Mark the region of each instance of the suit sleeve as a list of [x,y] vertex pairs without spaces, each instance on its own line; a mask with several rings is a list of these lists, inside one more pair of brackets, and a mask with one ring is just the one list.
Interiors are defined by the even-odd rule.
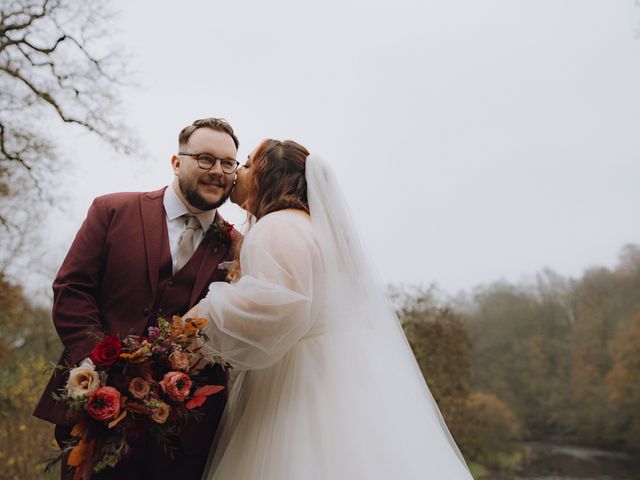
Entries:
[[52,314],[53,323],[67,352],[69,362],[74,365],[90,354],[96,342],[94,333],[103,332],[98,304],[98,300],[103,270],[105,244],[109,225],[109,215],[103,201],[98,198],[92,204],[53,283],[54,300]]

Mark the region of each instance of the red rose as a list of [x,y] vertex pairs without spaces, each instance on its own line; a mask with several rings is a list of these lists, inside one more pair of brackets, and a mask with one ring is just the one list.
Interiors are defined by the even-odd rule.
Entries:
[[115,335],[110,335],[96,345],[90,355],[91,359],[96,366],[110,366],[116,363],[119,358],[121,350],[121,340]]
[[163,379],[160,383],[162,389],[169,397],[171,399],[175,401],[184,401],[189,394],[192,384],[192,382],[189,376],[182,372],[173,371],[166,373]]
[[90,416],[96,420],[101,421],[111,420],[117,416],[120,410],[120,394],[115,388],[106,386],[98,389],[89,396],[87,404],[87,411]]

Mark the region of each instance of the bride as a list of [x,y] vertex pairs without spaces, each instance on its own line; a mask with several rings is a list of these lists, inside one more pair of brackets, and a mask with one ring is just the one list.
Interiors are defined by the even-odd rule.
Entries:
[[265,140],[250,156],[237,175],[237,185],[230,199],[251,213],[250,227],[242,245],[235,283],[212,283],[207,296],[185,315],[208,318],[207,340],[198,340],[207,361],[227,363],[241,371],[233,387],[203,478],[207,480],[410,479],[472,479],[468,468],[448,430],[422,376],[397,319],[376,280],[357,235],[335,175],[326,163],[294,141]]

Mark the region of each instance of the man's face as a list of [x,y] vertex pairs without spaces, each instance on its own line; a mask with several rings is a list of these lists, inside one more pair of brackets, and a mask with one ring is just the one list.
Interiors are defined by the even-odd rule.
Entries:
[[[174,155],[172,159],[173,170],[178,182],[179,193],[191,211],[205,211],[217,208],[225,202],[231,193],[236,173],[227,174],[223,172],[219,161],[209,170],[200,169],[196,158],[184,155]],[[236,159],[237,150],[231,136],[226,133],[205,127],[195,130],[191,135],[186,145],[181,146],[181,152],[193,154],[209,154],[219,159],[228,158]]]

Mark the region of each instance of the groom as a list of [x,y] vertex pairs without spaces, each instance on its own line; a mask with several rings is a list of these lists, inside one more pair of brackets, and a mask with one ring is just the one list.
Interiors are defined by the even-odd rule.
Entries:
[[[179,152],[171,158],[174,176],[171,186],[147,193],[115,193],[95,199],[53,283],[54,299],[52,318],[64,348],[59,364],[73,367],[88,357],[96,342],[92,331],[123,336],[132,333],[141,335],[161,317],[170,319],[172,315],[186,312],[205,295],[211,282],[225,280],[226,271],[218,267],[220,263],[234,259],[235,245],[241,236],[235,229],[226,237],[221,237],[216,226],[225,222],[215,210],[226,201],[234,187],[238,140],[229,124],[222,119],[208,118],[195,121],[179,133]],[[179,448],[172,461],[143,434],[136,442],[131,455],[114,468],[91,478],[97,479],[119,480],[163,479],[200,480],[226,399],[226,391],[208,398],[204,407],[205,417],[199,421],[187,424],[179,439]],[[57,371],[52,376],[33,414],[56,425],[56,440],[60,443],[70,438],[71,421],[63,405],[54,401],[52,394],[65,386],[67,375]],[[228,385],[226,371],[217,365],[207,367],[201,372],[210,384]],[[69,470],[65,464],[62,468],[63,480]]]

